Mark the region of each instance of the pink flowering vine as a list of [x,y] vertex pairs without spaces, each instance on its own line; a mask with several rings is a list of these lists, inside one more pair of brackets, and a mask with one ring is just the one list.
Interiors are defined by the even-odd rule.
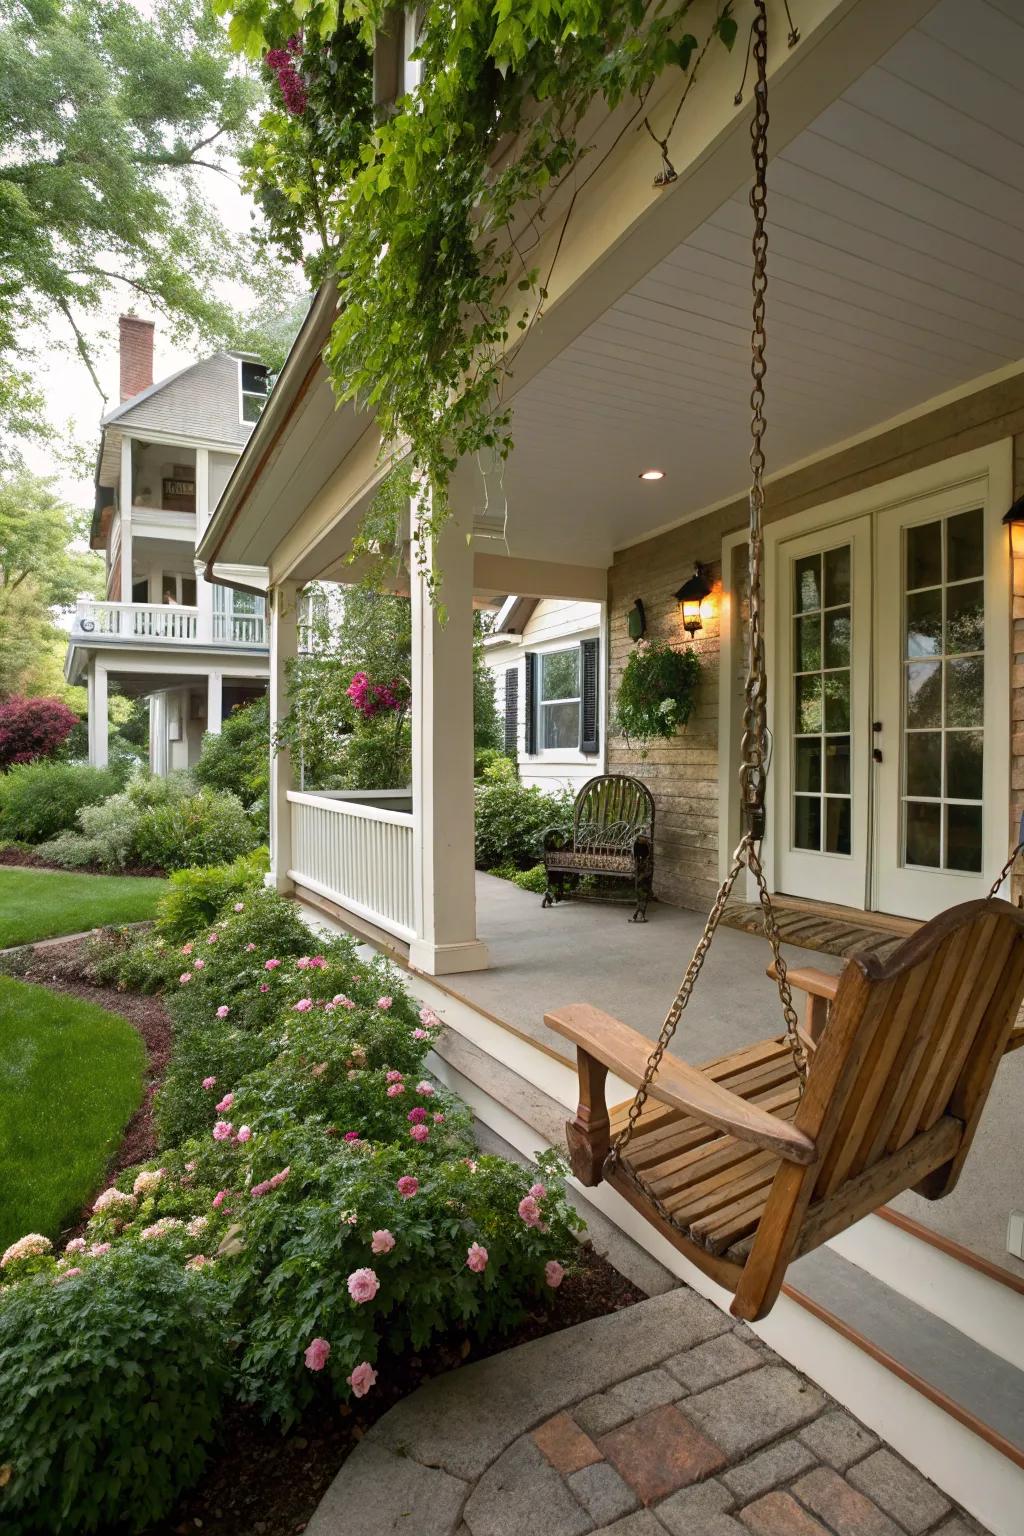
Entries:
[[408,685],[396,678],[389,684],[374,684],[363,670],[355,673],[346,691],[348,697],[357,711],[367,719],[388,711],[400,712],[406,708],[408,703]]
[[286,110],[292,115],[300,116],[305,112],[308,101],[308,92],[296,65],[302,50],[302,36],[296,35],[289,38],[284,48],[269,50],[265,57],[266,66],[276,76]]

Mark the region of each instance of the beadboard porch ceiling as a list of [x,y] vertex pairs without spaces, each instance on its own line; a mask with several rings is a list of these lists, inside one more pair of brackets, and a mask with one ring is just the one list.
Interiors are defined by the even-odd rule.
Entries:
[[[781,470],[1024,358],[1024,9],[1014,0],[940,0],[926,17],[774,159],[769,172],[768,470]],[[500,484],[487,487],[491,512],[507,497],[504,536],[511,554],[609,564],[614,550],[746,489],[749,421],[751,219],[745,185],[691,236],[525,385],[514,401],[515,449]],[[646,484],[637,478],[649,466],[665,470],[665,480]]]

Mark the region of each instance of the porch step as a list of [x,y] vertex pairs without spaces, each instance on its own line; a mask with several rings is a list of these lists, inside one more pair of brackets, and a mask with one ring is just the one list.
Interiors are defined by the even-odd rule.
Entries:
[[798,1260],[787,1272],[786,1292],[791,1298],[859,1347],[999,1451],[1024,1469],[1024,1372],[825,1245]]

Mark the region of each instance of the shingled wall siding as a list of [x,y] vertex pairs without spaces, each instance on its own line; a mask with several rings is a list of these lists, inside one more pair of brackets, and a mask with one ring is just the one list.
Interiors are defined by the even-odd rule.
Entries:
[[[626,615],[638,595],[645,604],[649,638],[694,645],[705,664],[696,711],[689,725],[670,742],[653,743],[645,759],[610,728],[608,744],[608,771],[632,773],[648,782],[655,797],[657,821],[655,893],[667,903],[699,909],[707,907],[717,890],[719,790],[718,733],[719,616],[692,642],[685,636],[672,595],[700,560],[719,581],[722,537],[746,526],[746,498],[740,498],[714,513],[616,553],[609,575],[609,718],[612,722],[617,682],[632,645],[626,633]],[[1013,437],[1015,497],[1024,494],[1024,378],[1018,375],[768,484],[765,521],[783,518],[993,442]],[[1014,562],[1013,587],[1011,718],[1011,798],[1007,847],[1011,846],[1024,806],[1024,562]],[[1018,879],[1018,891],[1024,894],[1024,880]]]

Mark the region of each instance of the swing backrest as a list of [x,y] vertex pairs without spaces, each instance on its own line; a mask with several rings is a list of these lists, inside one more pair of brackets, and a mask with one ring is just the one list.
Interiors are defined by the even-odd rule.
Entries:
[[1004,901],[967,902],[938,916],[913,935],[887,960],[854,957],[845,969],[793,1123],[816,1143],[820,1157],[806,1170],[785,1163],[778,1172],[753,1241],[737,1297],[745,1316],[760,1316],[774,1302],[787,1262],[820,1244],[903,1190],[912,1188],[932,1199],[947,1193],[957,1181],[1024,996],[1024,913]]

